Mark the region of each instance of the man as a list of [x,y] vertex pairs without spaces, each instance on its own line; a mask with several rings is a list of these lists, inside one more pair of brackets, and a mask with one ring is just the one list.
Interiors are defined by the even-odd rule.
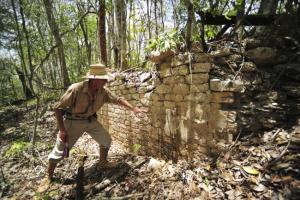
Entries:
[[[100,157],[98,167],[98,169],[106,169],[114,166],[113,163],[108,162],[107,157],[111,142],[111,138],[109,134],[97,120],[96,112],[102,107],[104,103],[113,103],[122,105],[132,110],[136,113],[141,113],[145,110],[132,106],[128,101],[116,96],[104,87],[108,80],[109,76],[108,69],[102,64],[95,64],[90,66],[90,70],[87,76],[88,80],[71,85],[65,93],[57,103],[54,108],[59,130],[57,137],[56,143],[54,148],[48,157],[49,161],[47,176],[42,182],[46,182],[50,183],[53,177],[54,171],[58,162],[68,156],[68,152],[73,146],[81,135],[86,132],[99,144],[100,150]],[[40,190],[47,189],[44,187],[45,183],[42,183]]]

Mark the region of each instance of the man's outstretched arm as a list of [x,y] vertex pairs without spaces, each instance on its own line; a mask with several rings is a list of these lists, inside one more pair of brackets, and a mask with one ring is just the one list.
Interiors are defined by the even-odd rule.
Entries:
[[136,113],[146,113],[146,110],[136,107],[130,104],[127,100],[123,99],[120,99],[119,104],[128,108]]

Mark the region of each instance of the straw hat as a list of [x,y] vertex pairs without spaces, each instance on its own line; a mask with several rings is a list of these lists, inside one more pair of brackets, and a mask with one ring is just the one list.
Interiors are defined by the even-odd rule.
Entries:
[[83,78],[92,79],[103,79],[107,80],[110,79],[111,75],[110,76],[109,70],[105,65],[101,63],[96,63],[98,64],[94,64],[90,65],[90,67],[89,71],[85,77]]

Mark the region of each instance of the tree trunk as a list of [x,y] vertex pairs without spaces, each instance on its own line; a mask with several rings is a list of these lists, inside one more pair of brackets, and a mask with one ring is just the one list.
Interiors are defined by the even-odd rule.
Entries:
[[[84,42],[86,50],[88,65],[92,64],[91,63],[91,55],[92,57],[91,52],[92,52],[91,49],[91,43],[89,42],[89,38],[88,34],[87,27],[85,19],[84,19],[80,21],[80,24],[79,24],[83,34],[84,40]],[[79,4],[77,2],[77,6],[80,16],[82,16],[82,12],[83,13],[81,8]]]
[[178,19],[177,8],[177,4],[176,0],[171,0],[172,5],[173,9],[173,16],[174,24],[174,28],[177,29],[179,25],[178,24]]
[[244,16],[245,8],[245,0],[242,0],[240,5],[238,5],[237,12],[236,22],[235,29],[237,31],[238,41],[241,42],[242,42],[244,26],[243,25]]
[[161,31],[164,32],[164,19],[163,4],[163,0],[160,0],[160,10],[161,24]]
[[158,35],[158,23],[157,8],[157,0],[154,0],[154,10],[155,24],[155,31],[157,37]]
[[107,65],[107,56],[106,41],[106,37],[105,20],[105,0],[99,0],[99,4],[98,19],[98,36],[99,40],[100,56],[100,60],[103,64]]
[[48,23],[51,31],[54,37],[55,41],[58,46],[58,50],[59,60],[61,68],[61,73],[63,81],[63,85],[65,89],[66,88],[70,85],[70,81],[66,65],[64,49],[62,40],[60,35],[59,30],[52,12],[52,1],[50,0],[43,0],[47,16]]
[[112,67],[111,66],[111,53],[112,45],[113,31],[113,27],[112,25],[113,21],[111,16],[112,10],[111,13],[108,14],[107,23],[108,27],[107,40],[107,62],[108,66]]
[[149,5],[149,0],[146,1],[147,5],[147,20],[148,24],[147,22],[148,28],[148,34],[149,38],[147,39],[151,39],[152,38],[151,29],[151,14],[150,9],[151,11],[151,5]]
[[114,50],[114,54],[115,66],[120,69],[121,67],[121,61],[119,53],[120,53],[121,47],[121,19],[122,21],[121,14],[121,5],[119,5],[123,2],[119,0],[114,0],[114,16],[115,28],[114,26],[115,34]]
[[33,83],[32,82],[34,73],[33,70],[32,57],[31,44],[29,40],[29,35],[26,27],[24,14],[23,9],[23,7],[22,0],[19,1],[20,7],[20,12],[22,21],[22,25],[23,31],[25,35],[26,42],[27,52],[28,63],[30,71],[29,80],[29,86],[34,95],[35,91],[34,93]]
[[276,11],[278,4],[279,1],[277,0],[262,0],[260,6],[258,13],[259,14],[275,14],[276,12]]
[[191,36],[192,30],[193,16],[194,12],[193,9],[193,5],[191,0],[186,0],[186,5],[188,12],[188,17],[186,27],[186,37],[185,37],[187,49],[189,52],[191,48]]
[[116,42],[116,50],[115,48],[116,53],[115,55],[121,54],[117,57],[118,61],[118,66],[123,70],[127,69],[127,65],[126,46],[126,40],[127,36],[126,31],[126,11],[125,2],[120,0],[114,0],[115,8],[115,12],[116,32],[117,37]]
[[22,37],[19,26],[17,14],[14,0],[11,0],[13,10],[14,14],[14,18],[16,25],[18,42],[19,50],[19,54],[21,61],[22,70],[16,67],[16,69],[19,79],[21,83],[24,94],[26,99],[30,99],[34,96],[32,91],[31,90],[27,85],[26,77],[28,76],[28,72],[27,71],[26,66],[23,49],[22,42]]

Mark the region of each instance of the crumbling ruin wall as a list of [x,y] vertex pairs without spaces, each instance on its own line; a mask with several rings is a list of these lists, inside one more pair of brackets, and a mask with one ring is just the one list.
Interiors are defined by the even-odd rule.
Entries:
[[118,105],[107,104],[100,111],[99,119],[115,139],[121,142],[130,150],[149,155],[159,156],[175,160],[179,158],[193,158],[210,152],[216,142],[223,139],[228,141],[232,140],[232,136],[237,132],[236,113],[235,109],[228,106],[238,102],[238,93],[242,90],[242,86],[238,81],[226,82],[214,79],[210,80],[209,75],[211,67],[211,58],[206,54],[200,52],[189,57],[188,55],[177,55],[159,64],[155,72],[144,72],[140,71],[116,74],[115,80],[111,82],[108,87],[113,93],[123,97],[134,105],[143,107],[148,110],[147,114],[143,116],[137,116],[132,112]]

